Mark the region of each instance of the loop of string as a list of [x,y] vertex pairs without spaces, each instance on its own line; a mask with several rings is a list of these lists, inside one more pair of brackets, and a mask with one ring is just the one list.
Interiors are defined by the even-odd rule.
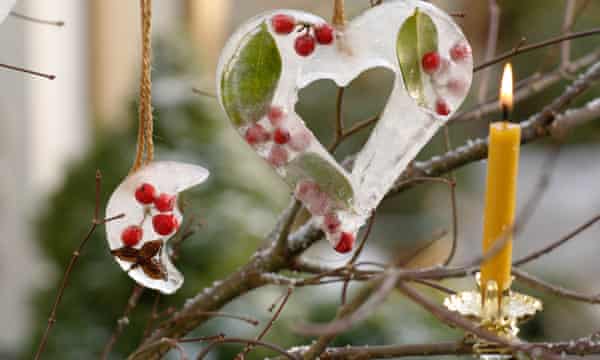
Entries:
[[152,0],[140,0],[141,19],[142,31],[142,59],[140,89],[140,95],[138,113],[139,118],[138,127],[137,143],[135,160],[130,173],[137,171],[142,166],[147,164],[153,160],[154,156],[153,131],[152,96],[152,79],[151,81],[152,51],[151,37],[152,29]]

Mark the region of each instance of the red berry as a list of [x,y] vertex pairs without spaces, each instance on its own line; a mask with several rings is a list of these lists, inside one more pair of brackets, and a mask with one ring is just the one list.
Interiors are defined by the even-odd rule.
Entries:
[[245,135],[245,139],[249,145],[254,145],[265,142],[270,139],[270,135],[268,131],[264,127],[257,123],[255,123],[249,127],[246,131]]
[[136,245],[141,241],[143,234],[142,228],[138,226],[133,225],[124,229],[121,235],[121,239],[124,245],[128,247],[132,247]]
[[179,226],[177,218],[172,214],[158,214],[153,217],[152,222],[154,231],[160,235],[165,236],[170,234],[174,232]]
[[268,118],[272,125],[276,127],[281,125],[282,121],[285,116],[285,112],[282,107],[276,106],[271,106],[268,113]]
[[273,138],[274,142],[278,144],[283,145],[289,142],[291,137],[289,132],[287,129],[281,128],[276,128],[273,134]]
[[294,29],[296,25],[295,19],[291,16],[283,14],[274,15],[271,21],[274,31],[278,34],[287,34],[291,33]]
[[334,39],[334,31],[333,27],[328,24],[324,24],[317,26],[315,29],[315,36],[318,43],[324,45],[328,45],[332,43]]
[[305,205],[306,205],[310,213],[317,216],[323,216],[329,211],[331,206],[331,202],[328,194],[322,191],[318,190],[317,191],[309,193],[305,201]]
[[272,147],[268,157],[268,161],[272,166],[276,167],[280,167],[286,164],[288,160],[288,153],[287,151],[284,147],[277,145],[272,146]]
[[148,183],[144,183],[138,187],[135,192],[135,196],[136,200],[142,204],[146,205],[152,203],[154,200],[156,192],[154,186]]
[[315,38],[309,34],[304,35],[300,36],[296,39],[295,44],[295,49],[298,55],[305,57],[309,56],[314,52],[316,44]]
[[352,233],[344,232],[340,235],[337,245],[335,246],[335,250],[340,253],[346,253],[350,252],[353,248],[354,247],[355,237]]
[[154,204],[157,210],[161,212],[169,212],[173,210],[176,202],[176,196],[174,195],[170,195],[165,193],[161,193],[154,201]]
[[450,61],[449,59],[444,57],[440,57],[440,65],[436,73],[436,75],[439,75],[447,73],[450,68]]
[[436,102],[436,111],[439,115],[446,116],[451,112],[451,110],[447,102],[441,99],[438,99]]
[[450,49],[450,54],[451,58],[455,61],[459,61],[464,60],[471,56],[471,49],[469,45],[465,43],[460,42],[456,44]]
[[448,89],[453,95],[458,96],[462,96],[466,92],[467,86],[466,82],[464,80],[457,78],[453,78],[448,81],[447,86]]
[[425,72],[429,74],[432,74],[436,72],[440,67],[441,60],[439,55],[437,52],[433,51],[434,52],[429,52],[424,55],[422,59],[422,66]]
[[295,151],[302,152],[308,148],[312,140],[312,136],[310,132],[306,128],[302,127],[302,128],[295,131],[292,135],[289,143],[289,147]]
[[313,181],[305,180],[307,181],[302,181],[297,184],[295,192],[295,195],[297,199],[304,202],[312,196],[312,194],[320,191],[319,185]]
[[330,212],[325,215],[324,220],[324,226],[327,232],[332,234],[333,233],[337,232],[341,224],[341,223],[337,215],[337,214]]

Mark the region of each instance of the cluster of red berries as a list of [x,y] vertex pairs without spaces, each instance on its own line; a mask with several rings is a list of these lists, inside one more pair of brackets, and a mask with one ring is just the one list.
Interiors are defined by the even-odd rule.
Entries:
[[273,29],[277,34],[284,35],[290,34],[295,30],[297,26],[301,26],[301,30],[306,29],[306,32],[296,38],[294,46],[296,53],[301,56],[306,57],[312,54],[316,47],[317,43],[321,45],[329,45],[333,43],[334,39],[334,31],[333,27],[326,23],[318,25],[314,25],[305,23],[297,22],[295,18],[289,15],[283,14],[278,14],[272,17],[271,22]]
[[[425,53],[421,60],[423,71],[432,76],[447,71],[449,67],[449,60],[446,58],[442,58],[437,51]],[[449,52],[450,58],[455,62],[461,62],[471,57],[471,49],[467,43],[459,42],[452,47]],[[444,99],[438,98],[435,104],[435,109],[438,114],[446,117],[451,111],[449,104]],[[450,91],[457,93],[461,93],[465,90],[466,86],[463,81],[456,79],[450,79],[446,85]]]
[[336,243],[335,250],[341,253],[347,253],[353,249],[355,238],[353,233],[341,231],[341,222],[338,215],[335,210],[334,205],[328,194],[322,190],[316,182],[310,180],[306,180],[298,183],[295,191],[295,195],[298,200],[302,201],[310,212],[316,216],[323,216],[323,231],[337,239]]
[[288,163],[289,157],[289,150],[297,152],[302,152],[306,150],[312,141],[312,137],[308,129],[304,128],[297,129],[292,133],[285,125],[286,112],[280,106],[271,106],[267,115],[269,125],[264,126],[259,123],[254,123],[247,128],[244,135],[245,140],[252,146],[263,145],[272,141],[273,143],[267,157],[267,161],[274,167],[280,167]]
[[[135,190],[135,197],[138,202],[144,206],[153,206],[159,213],[152,217],[152,224],[155,232],[162,236],[166,236],[172,234],[179,226],[178,221],[173,212],[176,202],[176,196],[164,193],[158,194],[154,186],[148,183],[143,183]],[[124,229],[121,235],[121,239],[124,245],[130,247],[136,246],[141,240],[143,236],[143,230],[141,225],[132,225]]]

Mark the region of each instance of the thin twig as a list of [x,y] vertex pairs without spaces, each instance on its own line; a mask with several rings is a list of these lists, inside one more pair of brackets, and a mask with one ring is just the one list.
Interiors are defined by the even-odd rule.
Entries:
[[50,80],[54,80],[56,77],[56,75],[44,73],[24,68],[6,64],[0,63],[0,68],[5,68],[11,70],[28,74],[36,76],[45,78]]
[[[560,67],[546,74],[535,73],[522,81],[520,81],[515,90],[514,96],[514,100],[516,104],[525,100],[545,90],[562,80],[564,71]],[[464,122],[474,120],[501,110],[497,93],[484,104],[478,105],[467,111],[457,113],[449,121],[450,124],[457,122]],[[600,59],[600,49],[593,52],[582,57],[571,63],[568,69],[569,73],[575,73],[582,69],[591,65]]]
[[29,16],[14,11],[10,11],[10,15],[21,20],[28,21],[34,23],[45,25],[49,25],[54,26],[61,27],[65,25],[65,21],[56,21],[37,18]]
[[214,93],[207,90],[199,89],[201,88],[194,88],[196,87],[192,88],[192,92],[196,94],[211,98],[216,99],[217,97],[218,96]]
[[[449,265],[452,261],[456,253],[458,240],[458,211],[457,206],[456,185],[457,185],[455,173],[451,170],[448,174],[448,180],[452,183],[449,187],[451,200],[452,218],[452,240],[450,252],[447,257],[443,264],[445,266]],[[445,146],[446,153],[447,152],[451,151],[452,147],[448,124],[445,124],[443,130],[444,134]]]
[[337,90],[336,102],[336,111],[335,122],[334,139],[332,143],[328,149],[330,153],[333,153],[342,142],[344,138],[344,130],[343,107],[343,101],[345,92],[345,88],[341,87]]
[[517,281],[531,288],[546,292],[559,297],[572,300],[593,304],[600,304],[600,294],[590,295],[581,294],[581,293],[554,285],[535,277],[520,269],[513,269],[512,273],[515,277]]
[[449,288],[435,282],[430,281],[426,280],[417,279],[417,280],[412,281],[418,284],[423,285],[430,288],[435,289],[448,295],[452,295],[458,293],[454,290]]
[[266,348],[271,350],[281,355],[290,360],[300,360],[298,358],[277,345],[259,340],[248,339],[238,338],[221,338],[223,339],[218,339],[213,342],[199,353],[196,360],[201,360],[205,358],[216,345],[227,343],[244,344]]
[[[575,17],[576,4],[576,0],[565,0],[565,6],[563,24],[561,29],[563,34],[571,32],[574,23]],[[568,68],[570,63],[571,49],[571,41],[564,41],[561,45],[561,68]]]
[[[255,341],[261,341],[264,337],[271,329],[273,325],[280,315],[288,301],[294,289],[290,287],[287,290],[285,295],[278,308],[273,315],[265,327],[257,337]],[[235,359],[244,359],[247,354],[252,350],[254,346],[251,344],[245,347],[243,351],[236,356]]]
[[[488,7],[489,11],[488,22],[488,34],[486,50],[484,58],[486,62],[490,60],[495,56],[499,34],[500,20],[500,8],[495,0],[488,0]],[[480,104],[484,102],[487,95],[489,85],[489,81],[491,73],[490,69],[486,69],[481,76],[479,84],[478,101]]]
[[73,253],[69,263],[65,271],[61,282],[48,319],[48,323],[41,340],[34,358],[35,360],[39,360],[44,352],[50,331],[57,320],[57,309],[60,304],[68,283],[69,278],[73,269],[79,258],[85,246],[99,225],[124,217],[124,214],[118,215],[105,219],[100,219],[99,215],[102,177],[101,172],[97,169],[95,180],[95,200],[94,213],[90,228],[76,249]]
[[159,318],[158,309],[160,303],[161,295],[160,297],[160,292],[156,292],[155,295],[150,315],[147,321],[142,338],[145,339],[148,337],[152,329],[152,327],[155,321]]
[[101,359],[106,360],[110,354],[119,337],[129,323],[129,315],[137,305],[140,298],[144,291],[144,287],[136,283],[134,286],[126,305],[125,309],[122,316],[120,317],[114,330],[109,340],[105,346],[103,350],[101,355]]
[[577,32],[559,36],[543,41],[511,50],[500,55],[492,59],[474,67],[474,72],[477,72],[487,67],[504,61],[514,56],[545,47],[560,43],[564,41],[600,34],[600,28],[594,28],[589,30]]
[[537,259],[544,255],[548,254],[557,248],[565,244],[572,239],[595,224],[600,220],[600,214],[594,217],[583,224],[579,226],[571,232],[560,239],[543,248],[528,255],[520,259],[513,262],[513,266],[518,267]]
[[[347,267],[352,267],[356,262],[362,253],[365,247],[367,241],[371,233],[371,231],[375,222],[376,209],[372,214],[368,221],[366,229],[359,246],[352,256],[350,260],[346,264]],[[342,288],[341,303],[344,304],[346,303],[346,298],[350,277],[344,283]]]

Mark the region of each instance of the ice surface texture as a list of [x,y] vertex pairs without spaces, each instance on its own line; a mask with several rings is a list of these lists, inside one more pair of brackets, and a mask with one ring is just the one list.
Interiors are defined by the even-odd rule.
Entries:
[[[463,101],[471,84],[473,63],[469,45],[461,31],[448,14],[428,3],[413,0],[390,1],[368,10],[340,31],[336,30],[334,42],[328,45],[318,44],[309,56],[301,56],[296,38],[305,35],[316,36],[316,30],[327,21],[308,13],[291,10],[278,10],[255,17],[241,26],[229,40],[222,53],[217,74],[217,86],[221,104],[234,126],[259,155],[268,161],[313,215],[313,220],[325,231],[332,246],[338,247],[342,232],[356,233],[409,163]],[[389,69],[396,75],[393,90],[377,124],[367,143],[357,156],[351,173],[343,169],[318,141],[295,111],[299,90],[320,79],[330,79],[343,88],[363,72],[378,67]],[[294,19],[296,26],[291,33],[278,32],[273,23],[277,15],[286,15]],[[433,53],[434,72],[422,65],[423,58]]]
[[[138,250],[152,240],[162,240],[163,246],[153,260],[163,268],[166,279],[155,279],[147,275],[140,266],[130,271],[133,262],[125,261],[115,256],[117,263],[137,282],[145,287],[157,290],[165,294],[174,293],[183,283],[183,276],[171,263],[165,243],[175,232],[163,237],[157,233],[153,226],[153,216],[158,215],[159,211],[152,204],[142,205],[135,197],[136,190],[143,184],[151,184],[156,190],[157,195],[163,193],[174,195],[205,181],[209,174],[207,170],[199,166],[174,162],[152,162],[126,178],[117,188],[110,197],[106,210],[106,216],[110,217],[122,214],[126,215],[124,217],[106,224],[107,239],[111,250],[127,248],[123,243],[122,238],[123,231],[128,227],[133,225],[142,227],[143,235],[141,241],[131,248]],[[167,212],[176,218],[178,225],[182,223],[183,215],[175,202],[174,210]]]

